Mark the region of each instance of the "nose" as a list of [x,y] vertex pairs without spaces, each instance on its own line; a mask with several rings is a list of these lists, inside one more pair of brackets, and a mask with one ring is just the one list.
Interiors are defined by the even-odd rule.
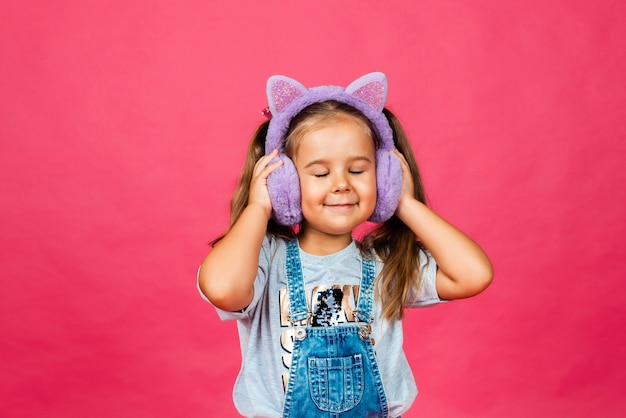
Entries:
[[344,192],[350,190],[350,185],[349,181],[347,177],[344,173],[338,173],[333,176],[333,192],[337,193]]

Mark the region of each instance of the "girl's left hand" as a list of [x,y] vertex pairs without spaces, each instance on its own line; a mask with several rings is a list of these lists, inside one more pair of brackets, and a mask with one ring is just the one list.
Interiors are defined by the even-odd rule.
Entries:
[[403,154],[395,148],[391,152],[398,158],[401,167],[403,180],[402,183],[402,188],[400,198],[398,205],[398,209],[396,209],[396,215],[398,211],[404,200],[409,199],[415,199],[415,193],[414,186],[413,177],[411,173],[410,168]]

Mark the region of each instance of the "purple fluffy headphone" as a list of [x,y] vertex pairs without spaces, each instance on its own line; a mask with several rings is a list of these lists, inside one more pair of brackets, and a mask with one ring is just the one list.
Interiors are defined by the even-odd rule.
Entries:
[[274,75],[268,79],[266,89],[271,116],[266,139],[265,151],[267,155],[276,148],[281,152],[277,157],[283,161],[283,165],[272,172],[266,181],[273,208],[273,218],[280,224],[290,226],[295,225],[302,221],[301,197],[298,173],[293,163],[284,153],[284,142],[291,121],[298,113],[311,104],[332,100],[348,104],[363,113],[371,122],[376,132],[379,144],[376,154],[377,200],[374,211],[369,220],[373,222],[382,222],[387,220],[394,214],[399,200],[402,184],[402,172],[398,159],[390,152],[394,147],[392,130],[386,117],[382,112],[386,101],[388,86],[386,76],[379,72],[373,72],[358,78],[345,88],[334,86],[321,86],[308,89],[294,79],[279,75]]

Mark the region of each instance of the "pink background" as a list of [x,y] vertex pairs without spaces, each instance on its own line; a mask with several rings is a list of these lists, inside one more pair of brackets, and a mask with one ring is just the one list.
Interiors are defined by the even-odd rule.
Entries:
[[286,2],[7,0],[0,2],[0,269],[0,417],[181,417],[234,416],[230,393],[240,362],[234,323],[222,323],[195,290],[195,273],[211,239],[226,227],[228,203],[251,132],[262,119],[265,79],[274,72],[289,75],[308,85],[346,84],[368,71],[384,71],[390,80],[388,107],[397,113],[411,136],[433,207],[476,239],[492,257],[497,277],[491,288],[477,298],[411,313],[406,323],[406,349],[421,392],[407,417],[619,417],[626,413],[626,368],[624,321],[626,313],[625,175],[626,140],[626,3],[617,0],[349,1]]

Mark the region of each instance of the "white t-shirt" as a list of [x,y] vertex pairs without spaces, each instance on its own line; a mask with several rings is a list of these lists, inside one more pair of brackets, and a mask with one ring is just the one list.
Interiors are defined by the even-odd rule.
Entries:
[[[281,417],[289,370],[293,340],[293,329],[287,318],[289,308],[285,268],[286,252],[286,241],[268,235],[264,240],[261,250],[253,300],[244,312],[227,312],[217,309],[221,320],[237,319],[242,357],[242,366],[235,384],[233,396],[236,409],[243,415],[249,417]],[[352,311],[355,307],[354,292],[358,292],[361,276],[361,256],[353,241],[348,247],[336,253],[325,256],[316,256],[300,251],[307,298],[313,312],[312,326],[340,326],[352,320]],[[390,416],[398,416],[406,412],[414,401],[417,391],[413,376],[402,348],[403,341],[402,320],[388,321],[382,318],[380,302],[375,297],[372,315],[374,319],[371,336],[389,407]],[[428,306],[440,302],[435,283],[437,265],[430,254],[420,253],[421,289],[415,289],[408,307]],[[380,273],[383,264],[376,260],[376,274]]]

